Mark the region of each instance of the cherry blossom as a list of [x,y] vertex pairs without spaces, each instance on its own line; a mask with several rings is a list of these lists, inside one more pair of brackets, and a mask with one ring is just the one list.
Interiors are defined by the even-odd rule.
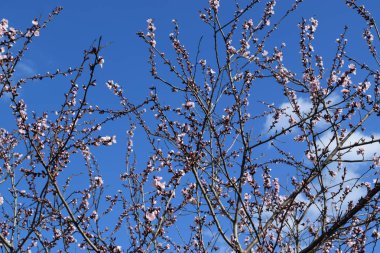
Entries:
[[158,211],[156,210],[154,210],[150,212],[149,211],[147,212],[146,213],[145,217],[150,221],[152,222],[153,221],[157,218]]

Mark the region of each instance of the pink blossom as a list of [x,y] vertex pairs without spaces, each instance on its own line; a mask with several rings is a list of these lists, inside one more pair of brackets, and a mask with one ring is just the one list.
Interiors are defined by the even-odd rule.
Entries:
[[349,69],[350,69],[351,73],[356,74],[356,68],[355,64],[352,63],[348,65]]
[[374,164],[376,167],[380,167],[380,156],[374,156],[373,161],[374,159]]
[[109,146],[115,143],[116,143],[116,136],[103,136],[105,137],[100,137],[99,140],[101,144]]
[[99,66],[102,68],[103,68],[103,65],[105,61],[103,57],[101,56],[99,56],[98,61]]
[[94,210],[90,216],[90,218],[96,221],[97,219],[98,221],[98,215],[96,211]]
[[371,83],[367,81],[363,83],[360,83],[358,88],[358,90],[360,86],[360,89],[364,92],[365,92],[370,88],[371,84]]
[[154,221],[157,217],[158,212],[159,211],[155,210],[150,212],[148,211],[147,210],[145,217],[150,221]]
[[372,233],[372,237],[374,237],[376,239],[380,239],[380,232],[376,229],[374,229]]
[[119,89],[120,87],[120,85],[119,85],[112,80],[110,80],[106,82],[106,84],[107,88],[111,90],[112,89]]
[[244,22],[243,27],[243,29],[248,30],[248,29],[253,27],[253,20],[251,19],[247,20],[249,21]]
[[8,29],[8,20],[6,19],[2,19],[0,22],[0,36],[4,36],[3,35]]
[[283,52],[279,51],[277,51],[274,56],[276,56],[274,57],[280,61],[284,60],[283,59]]
[[293,138],[296,142],[302,142],[306,140],[306,137],[303,135],[299,135]]
[[7,55],[1,54],[0,55],[0,61],[2,61],[8,58]]
[[165,183],[160,181],[163,179],[163,178],[159,176],[155,177],[154,180],[153,185],[160,190],[164,190],[165,188]]
[[276,194],[277,195],[278,195],[280,191],[280,186],[278,177],[277,179],[276,177],[273,181],[274,186],[274,190]]
[[310,90],[313,92],[317,92],[320,88],[320,83],[318,79],[313,79],[315,80],[310,81]]
[[212,9],[216,12],[218,12],[218,8],[220,7],[220,3],[219,0],[209,0],[209,4]]
[[291,116],[290,115],[289,121],[290,125],[293,125],[297,123],[297,121]]
[[229,54],[232,54],[230,55],[235,54],[236,54],[236,48],[234,46],[230,45],[228,45],[228,50],[227,50]]
[[348,240],[347,243],[348,246],[351,247],[355,245],[354,241],[350,240]]
[[150,19],[147,19],[148,27],[148,29],[150,32],[154,32],[156,29],[155,25],[154,27],[153,19],[152,18],[148,18]]
[[364,149],[362,148],[360,148],[355,152],[359,155],[364,155]]
[[183,107],[187,109],[190,109],[195,108],[195,103],[191,101],[187,101],[184,105],[183,103]]
[[122,247],[120,246],[116,246],[113,250],[114,253],[117,253],[122,252]]
[[98,176],[94,177],[94,185],[97,187],[99,187],[103,185],[103,183],[104,183],[102,178]]
[[311,26],[311,31],[314,32],[315,32],[318,26],[318,20],[317,20],[314,18],[310,18],[310,21],[312,25]]

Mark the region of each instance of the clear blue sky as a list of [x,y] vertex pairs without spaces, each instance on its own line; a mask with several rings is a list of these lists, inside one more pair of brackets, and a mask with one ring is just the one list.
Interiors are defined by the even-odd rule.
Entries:
[[[19,76],[45,72],[77,65],[80,61],[83,50],[88,48],[100,35],[107,46],[102,53],[105,59],[104,68],[97,73],[98,85],[103,85],[107,80],[112,79],[124,86],[128,97],[134,102],[143,100],[149,92],[148,88],[154,84],[149,72],[147,46],[136,36],[136,32],[141,30],[145,31],[147,18],[154,18],[157,29],[158,48],[169,48],[170,44],[167,38],[172,29],[171,19],[177,19],[181,27],[182,42],[188,47],[194,59],[199,38],[204,34],[206,42],[210,31],[199,19],[198,11],[207,5],[207,1],[172,0],[106,1],[86,1],[79,0],[75,1],[5,1],[1,4],[0,18],[7,18],[12,26],[19,28],[29,27],[34,18],[46,18],[47,14],[57,6],[63,6],[64,10],[41,34],[30,46],[30,50],[19,69]],[[348,38],[350,43],[347,51],[360,58],[361,52],[367,48],[361,37],[365,22],[345,6],[343,0],[306,0],[300,8],[284,22],[273,38],[273,43],[267,44],[274,46],[285,42],[288,46],[285,52],[285,63],[296,69],[300,67],[299,61],[298,32],[297,24],[303,17],[307,19],[313,17],[319,20],[315,46],[317,52],[324,56],[327,66],[335,51],[336,44],[335,40],[343,30],[345,25],[349,26]],[[105,184],[117,178],[124,168],[125,126],[118,124],[104,130],[111,134],[113,130],[119,135],[118,144],[99,155],[101,169],[105,174]],[[50,110],[53,105],[58,106],[56,99],[62,98],[63,85],[52,82],[43,82],[40,87],[27,86],[22,95],[34,110]],[[285,102],[281,92],[267,92],[271,90],[270,82],[259,88],[253,99],[281,104]],[[366,6],[376,14],[375,19],[380,21],[380,1],[367,1]],[[93,94],[94,101],[108,101],[101,90]],[[144,151],[145,143],[135,139],[135,148],[138,153]],[[7,117],[0,115],[0,127],[8,125]],[[232,12],[223,8],[223,0],[220,7],[224,18]],[[289,6],[288,1],[279,1],[279,6]],[[4,112],[5,103],[0,103],[0,114]],[[206,56],[208,49],[206,45],[202,50]],[[115,103],[115,101],[110,99],[108,103]],[[280,7],[282,13],[285,9]],[[280,17],[275,16],[274,21]]]

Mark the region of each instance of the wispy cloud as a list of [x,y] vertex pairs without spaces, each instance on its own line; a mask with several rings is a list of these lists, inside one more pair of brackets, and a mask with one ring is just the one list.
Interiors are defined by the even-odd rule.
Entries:
[[[343,154],[339,159],[346,160],[369,160],[369,162],[353,163],[355,162],[345,162],[338,170],[338,163],[334,162],[329,165],[329,169],[335,173],[335,176],[331,176],[327,170],[322,173],[322,180],[326,189],[328,189],[326,194],[330,198],[327,200],[328,210],[328,215],[332,215],[338,211],[343,212],[347,210],[349,202],[355,203],[368,192],[364,187],[355,187],[365,182],[370,183],[376,178],[372,174],[366,177],[362,177],[364,173],[372,163],[373,155],[380,152],[380,144],[378,143],[365,145],[365,150],[363,155],[357,152],[360,147],[354,148],[348,152]],[[352,145],[361,141],[369,141],[373,138],[380,138],[380,133],[374,133],[371,137],[358,132],[356,132],[348,139],[344,146]],[[308,209],[307,217],[311,219],[316,219],[321,214],[320,205],[317,202]],[[321,137],[319,145],[323,146],[328,145],[333,135],[332,133],[326,133]],[[296,199],[299,201],[310,202],[305,196],[301,195]],[[313,194],[320,190],[319,184],[314,184]],[[345,196],[343,202],[342,200],[344,189],[351,189],[350,192]],[[337,146],[334,142],[330,144],[329,149],[332,150]],[[335,195],[331,193],[335,193],[340,192]],[[339,187],[343,190],[339,191]]]
[[28,76],[35,75],[37,73],[33,65],[35,65],[30,61],[24,61],[26,62],[21,62],[17,64],[16,71],[17,74],[21,76]]
[[[298,121],[299,119],[295,112],[294,111],[292,106],[289,101],[281,104],[279,108],[284,110],[284,112],[277,121],[275,127],[271,129],[271,132],[279,131],[290,126],[289,120],[290,118],[291,117]],[[310,113],[313,108],[313,105],[309,98],[304,98],[300,97],[302,98],[298,98],[298,107],[299,105],[301,115],[305,116]],[[266,132],[271,126],[273,122],[273,115],[268,115],[264,124],[264,128]],[[316,124],[315,128],[320,128],[326,125],[327,124],[325,121],[321,120]],[[334,96],[332,96],[328,99],[334,104],[337,100],[338,102],[338,97]]]

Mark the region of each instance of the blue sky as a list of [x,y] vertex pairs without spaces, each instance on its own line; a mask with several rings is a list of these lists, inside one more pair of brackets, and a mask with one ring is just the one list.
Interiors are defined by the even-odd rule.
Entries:
[[[172,0],[103,1],[4,1],[0,10],[0,18],[7,18],[12,26],[19,28],[29,27],[34,18],[46,18],[47,14],[58,5],[62,5],[64,10],[33,42],[18,71],[20,76],[53,71],[57,68],[63,69],[80,63],[83,50],[88,48],[100,35],[107,46],[102,53],[105,59],[104,68],[97,73],[98,85],[102,85],[108,80],[113,79],[125,88],[127,96],[134,102],[142,101],[149,93],[149,87],[157,83],[150,77],[146,44],[136,36],[136,31],[145,31],[147,18],[154,18],[157,29],[158,48],[170,49],[168,35],[172,29],[171,19],[177,19],[181,28],[181,40],[188,48],[194,60],[197,45],[201,36],[205,34],[201,55],[209,55],[207,44],[210,38],[210,31],[199,19],[198,11],[207,5],[207,1]],[[275,34],[272,41],[267,46],[277,46],[284,42],[288,45],[285,51],[285,64],[289,64],[293,70],[300,69],[297,24],[303,18],[309,19],[313,17],[319,20],[315,46],[317,52],[324,56],[326,66],[328,66],[335,50],[336,44],[335,40],[343,30],[344,25],[349,25],[349,44],[348,49],[354,57],[362,57],[361,52],[367,48],[361,37],[365,22],[344,5],[344,1],[321,0],[315,1],[307,0],[297,11],[286,20]],[[56,101],[61,98],[66,85],[58,79],[58,81],[37,83],[25,87],[22,96],[33,110],[49,110],[54,106],[59,106]],[[99,154],[98,158],[106,179],[105,184],[117,178],[124,168],[125,126],[119,123],[103,129],[110,134],[115,130],[118,135],[118,144]],[[263,80],[251,98],[281,104],[286,102],[280,90],[276,91],[273,83]],[[103,94],[104,89],[100,88],[93,95],[93,102],[118,103],[110,97]],[[368,1],[367,7],[374,12],[380,9],[380,1]],[[135,150],[142,152],[146,147],[145,142],[135,140]],[[227,21],[231,11],[223,8],[223,1],[221,5],[222,17]],[[278,5],[282,14],[289,1],[279,1]],[[7,116],[0,117],[0,126],[8,125]],[[163,101],[170,104],[170,97],[166,97],[164,92]],[[380,20],[380,12],[376,12],[375,19]],[[4,113],[4,107],[0,109],[0,113]],[[275,16],[273,20],[278,20],[279,16]],[[1,108],[7,103],[0,103]]]
[[[181,27],[181,36],[184,43],[194,55],[199,38],[204,34],[206,43],[209,29],[199,19],[198,11],[207,5],[207,1],[165,0],[120,1],[23,1],[21,5],[19,1],[7,1],[2,4],[0,15],[10,20],[10,25],[20,28],[30,26],[32,18],[46,18],[47,14],[55,7],[59,5],[64,7],[63,12],[42,32],[40,37],[35,39],[30,51],[24,59],[19,71],[26,74],[50,71],[58,67],[63,68],[76,65],[80,61],[82,51],[90,46],[92,42],[100,36],[104,37],[103,41],[107,46],[103,53],[106,61],[104,68],[98,75],[99,83],[112,79],[127,87],[132,99],[138,100],[147,94],[147,88],[153,84],[147,63],[148,54],[144,43],[135,35],[137,31],[145,30],[147,18],[154,18],[156,24],[158,36],[158,46],[167,49],[170,45],[166,37],[172,30],[171,19],[177,19]],[[291,64],[298,63],[294,67],[300,66],[298,61],[293,60],[298,58],[298,33],[297,24],[303,17],[307,19],[313,17],[319,20],[319,25],[315,47],[317,52],[323,55],[325,60],[331,58],[335,48],[335,39],[343,30],[344,25],[349,25],[349,36],[350,42],[349,49],[353,51],[353,55],[358,54],[367,47],[360,38],[365,23],[351,10],[345,7],[344,1],[336,1],[323,0],[319,1],[305,1],[298,10],[285,21],[268,46],[280,45],[281,42],[286,42],[285,63]],[[376,10],[380,5],[377,1],[367,1],[370,10]],[[278,6],[283,12],[284,7],[289,7],[288,1],[279,1]],[[222,7],[222,13],[227,20],[231,11]],[[43,93],[32,94],[45,97]],[[202,50],[207,53],[207,44]]]

